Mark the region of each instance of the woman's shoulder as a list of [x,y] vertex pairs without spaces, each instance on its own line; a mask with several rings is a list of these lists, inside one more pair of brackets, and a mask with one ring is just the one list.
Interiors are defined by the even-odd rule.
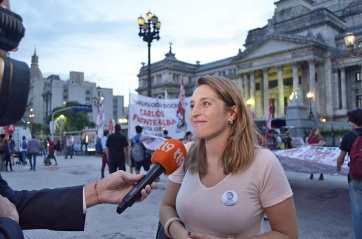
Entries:
[[276,162],[278,162],[278,160],[276,156],[273,152],[268,149],[260,147],[258,147],[255,149],[255,153],[254,160],[255,164],[259,166],[258,167],[263,165],[272,164]]

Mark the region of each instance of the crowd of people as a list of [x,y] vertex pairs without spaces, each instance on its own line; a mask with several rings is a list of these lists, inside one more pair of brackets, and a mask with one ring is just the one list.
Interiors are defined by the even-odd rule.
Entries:
[[[297,147],[291,133],[288,130],[282,140],[279,133],[272,129],[261,135],[249,114],[239,89],[232,81],[224,78],[207,76],[198,79],[190,104],[191,111],[189,117],[193,130],[185,132],[184,138],[180,139],[186,146],[188,153],[182,165],[168,177],[168,181],[159,210],[160,222],[157,238],[293,238],[298,238],[298,225],[292,190],[281,164],[272,151]],[[126,185],[118,188],[125,195],[134,183],[141,179],[141,168],[146,172],[150,169],[152,153],[141,142],[143,127],[135,126],[136,135],[129,139],[121,133],[121,126],[116,123],[114,134],[105,129],[101,140],[101,180],[84,186],[83,208],[102,203],[117,203],[120,199],[119,194],[115,200],[112,189],[117,185]],[[57,144],[48,138],[40,142],[33,135],[31,139],[23,138],[21,154],[23,158],[28,158],[31,172],[36,170],[36,158],[38,154],[46,154],[49,161],[54,158],[55,166],[58,162],[55,155]],[[350,154],[353,142],[362,134],[362,110],[359,109],[348,114],[352,129],[358,133],[346,133],[340,146],[341,154],[337,162],[337,172],[341,169],[346,154]],[[362,222],[361,208],[362,202],[360,183],[362,178],[348,176],[353,223],[357,239],[362,233],[359,226]],[[9,188],[0,175],[0,205],[10,208],[11,214],[4,215],[19,223],[24,215],[16,213],[19,208],[18,193]],[[11,151],[14,147],[10,137],[6,138],[1,134],[0,155],[6,171],[11,170]],[[84,219],[76,221],[76,228],[66,223],[59,227],[49,227],[47,223],[40,225],[35,222],[19,225],[23,228],[46,228],[56,230],[82,230]],[[323,146],[325,141],[317,128],[311,130],[305,144],[313,146]],[[71,137],[67,137],[65,159],[73,157]],[[262,232],[262,222],[266,217],[269,221],[271,230],[267,232]],[[154,183],[142,192],[142,200],[148,196]],[[61,189],[67,196],[71,190],[79,191],[79,187]],[[165,140],[172,137],[166,129],[162,132]],[[126,173],[126,164],[129,164],[129,173]],[[107,165],[109,176],[104,174]],[[5,213],[0,209],[0,217]],[[71,200],[79,201],[79,197]],[[322,172],[319,179],[323,180]],[[49,195],[55,192],[50,190]],[[165,236],[161,237],[162,230]]]

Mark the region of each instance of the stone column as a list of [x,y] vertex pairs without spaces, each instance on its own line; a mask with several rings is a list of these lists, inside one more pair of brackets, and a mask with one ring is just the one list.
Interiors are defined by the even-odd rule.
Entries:
[[263,71],[263,107],[264,117],[267,117],[269,110],[269,93],[268,76],[268,68],[264,68]]
[[280,65],[278,66],[276,66],[278,73],[278,117],[283,118],[284,116],[284,90],[283,77],[282,66]]
[[346,86],[346,74],[345,69],[344,67],[340,67],[341,77],[341,97],[342,109],[346,109],[347,107],[347,103]]
[[312,104],[311,102],[312,107],[312,111],[314,115],[315,116],[316,116],[315,111],[316,113],[316,107],[315,100],[316,96],[315,87],[315,61],[316,60],[312,59],[308,61],[309,65],[309,75],[310,83],[309,81],[310,87],[310,92],[313,93]]
[[339,85],[339,81],[338,68],[333,68],[333,82],[332,80],[333,86],[332,91],[332,95],[334,95],[334,102],[333,107],[336,109],[340,109],[340,94],[339,87],[335,87]]
[[254,103],[251,107],[254,113],[255,112],[256,114],[255,107],[256,103],[255,86],[255,73],[254,71],[250,71],[249,74],[250,74],[249,79],[250,77],[250,97],[254,102]]
[[250,97],[250,89],[249,84],[250,86],[248,77],[245,73],[243,76],[244,87],[243,94],[243,96],[245,101],[249,99]]
[[296,91],[297,88],[299,88],[299,83],[298,70],[298,66],[297,62],[293,62],[292,64],[293,70],[293,91]]

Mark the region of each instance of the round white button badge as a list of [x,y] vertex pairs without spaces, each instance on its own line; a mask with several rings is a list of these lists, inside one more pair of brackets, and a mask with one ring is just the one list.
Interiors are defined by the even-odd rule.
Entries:
[[228,206],[232,206],[235,205],[238,200],[238,195],[233,191],[229,190],[225,192],[222,195],[221,199],[224,205]]

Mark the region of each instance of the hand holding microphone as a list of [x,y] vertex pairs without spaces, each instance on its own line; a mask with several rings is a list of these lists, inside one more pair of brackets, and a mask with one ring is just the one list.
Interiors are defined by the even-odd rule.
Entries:
[[174,172],[183,162],[186,156],[186,149],[183,143],[177,140],[173,139],[167,139],[164,143],[157,148],[152,157],[151,160],[154,165],[148,172],[142,180],[138,182],[124,198],[117,208],[117,213],[122,213],[127,207],[131,207],[141,196],[141,190],[145,188],[147,185],[152,183],[158,177],[163,173],[168,175]]

